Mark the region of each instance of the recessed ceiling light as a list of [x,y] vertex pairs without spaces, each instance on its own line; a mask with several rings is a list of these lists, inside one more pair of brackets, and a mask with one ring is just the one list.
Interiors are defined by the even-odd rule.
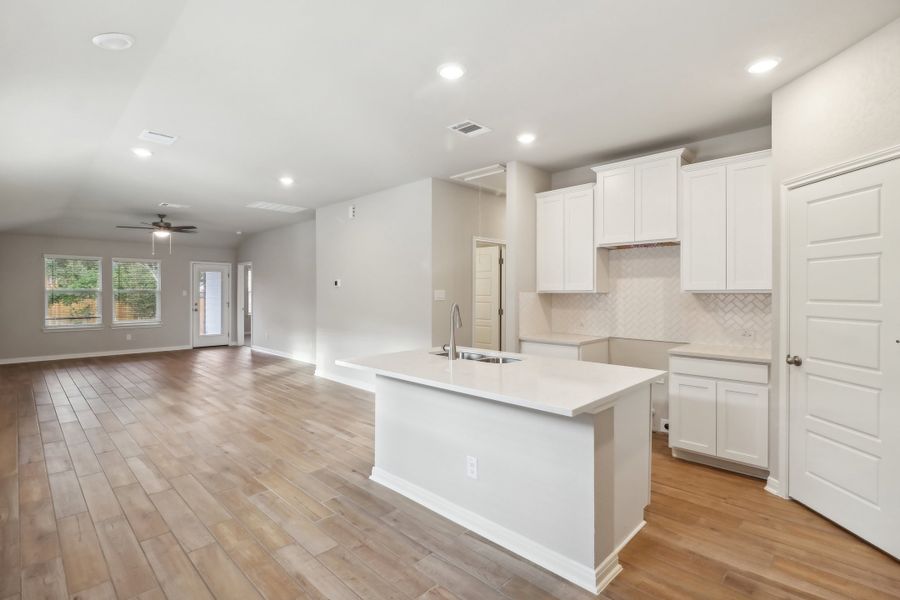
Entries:
[[116,51],[130,49],[134,43],[134,38],[130,35],[122,33],[111,32],[97,35],[92,38],[92,42],[97,46],[103,49]]
[[290,176],[283,176],[279,178],[279,181],[283,187],[291,187],[294,183],[294,179]]
[[442,65],[438,68],[438,72],[443,79],[452,80],[456,80],[462,77],[465,73],[465,69],[458,63],[447,63]]
[[752,74],[763,74],[769,72],[779,65],[781,58],[777,57],[765,57],[753,62],[747,66],[747,71]]
[[519,143],[524,145],[528,145],[532,143],[536,140],[535,134],[526,132],[519,134],[516,139]]
[[136,147],[131,149],[132,153],[139,158],[146,159],[151,157],[153,153],[145,148]]

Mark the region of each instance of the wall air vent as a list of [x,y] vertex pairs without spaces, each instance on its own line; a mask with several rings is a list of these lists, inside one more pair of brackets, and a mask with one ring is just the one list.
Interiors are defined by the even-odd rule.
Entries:
[[174,144],[178,137],[149,130],[143,130],[138,138],[145,141],[168,146]]
[[260,201],[247,205],[247,208],[251,208],[265,210],[287,213],[297,213],[307,209],[303,207]]
[[467,137],[475,137],[491,131],[491,129],[468,120],[449,126],[448,129]]

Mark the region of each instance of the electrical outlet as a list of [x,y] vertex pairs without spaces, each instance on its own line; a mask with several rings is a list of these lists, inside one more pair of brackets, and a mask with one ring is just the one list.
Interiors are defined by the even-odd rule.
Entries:
[[131,341],[132,339],[132,334],[130,333],[126,333],[125,337],[126,341]]
[[466,456],[466,473],[469,478],[477,480],[478,478],[478,469],[477,458],[473,456]]
[[338,288],[340,288],[342,285],[342,280],[340,279],[334,279],[333,282],[333,287]]
[[668,434],[669,432],[669,420],[664,418],[660,420],[660,432],[662,432]]

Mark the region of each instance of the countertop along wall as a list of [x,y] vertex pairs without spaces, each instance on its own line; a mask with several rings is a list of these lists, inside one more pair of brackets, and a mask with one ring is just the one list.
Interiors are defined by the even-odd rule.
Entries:
[[[167,247],[151,257],[149,236],[139,243],[11,234],[1,234],[0,239],[0,281],[4,282],[0,294],[0,317],[2,321],[2,334],[0,338],[0,361],[17,358],[181,348],[189,347],[191,343],[191,261],[235,262],[235,250],[230,248],[193,247],[184,245],[184,236],[175,237],[173,254],[169,256]],[[43,254],[58,254],[102,257],[103,292],[102,297],[103,329],[43,332],[44,300],[43,275]],[[152,258],[161,260],[161,326],[112,328],[111,258]],[[132,334],[132,340],[126,340],[126,334]],[[234,319],[230,331],[236,330]],[[236,288],[232,284],[232,296]]]
[[244,239],[238,251],[238,261],[252,261],[253,303],[253,347],[310,363],[315,362],[316,313],[316,228],[314,213],[310,212],[308,220],[252,235]]

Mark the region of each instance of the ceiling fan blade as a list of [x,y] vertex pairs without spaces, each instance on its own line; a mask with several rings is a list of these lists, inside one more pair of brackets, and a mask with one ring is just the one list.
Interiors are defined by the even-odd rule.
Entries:
[[155,227],[135,226],[122,226],[115,226],[118,228],[134,229],[151,230],[156,229]]
[[184,233],[193,234],[198,233],[198,231],[194,229],[185,229],[173,228],[171,231],[174,233]]
[[172,232],[173,231],[181,231],[183,232],[191,230],[195,230],[198,228],[195,226],[191,225],[187,225],[185,226],[175,226],[171,227]]

